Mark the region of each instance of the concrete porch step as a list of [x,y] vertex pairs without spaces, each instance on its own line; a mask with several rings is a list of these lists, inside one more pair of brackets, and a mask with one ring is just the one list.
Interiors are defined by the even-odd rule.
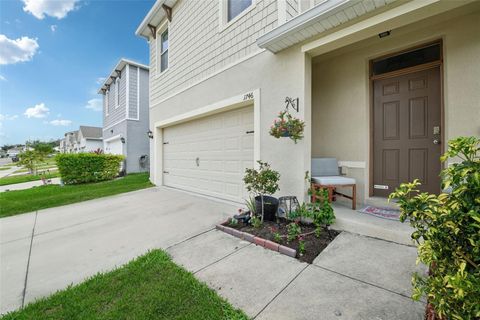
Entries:
[[371,206],[387,208],[394,209],[400,209],[397,203],[393,201],[391,201],[389,202],[387,198],[375,197],[372,197],[365,199],[365,205],[369,205]]
[[355,211],[348,207],[337,203],[332,204],[337,221],[332,226],[333,229],[346,231],[362,235],[394,242],[396,243],[408,245],[414,245],[410,237],[413,230],[408,223],[409,222],[403,223],[397,221],[379,218]]

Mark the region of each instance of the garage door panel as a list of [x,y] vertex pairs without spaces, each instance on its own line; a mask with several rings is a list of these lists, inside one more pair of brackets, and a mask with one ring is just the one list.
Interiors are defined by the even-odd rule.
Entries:
[[253,130],[253,107],[248,107],[206,117],[180,124],[164,129],[163,135],[165,143],[163,150],[163,170],[168,173],[164,173],[164,185],[218,197],[229,200],[240,202],[247,195],[243,183],[243,177],[245,169],[253,166],[253,135],[245,132]]

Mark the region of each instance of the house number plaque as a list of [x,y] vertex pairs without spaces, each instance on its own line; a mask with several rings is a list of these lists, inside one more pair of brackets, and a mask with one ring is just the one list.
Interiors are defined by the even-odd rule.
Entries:
[[250,100],[254,98],[254,96],[253,92],[252,92],[245,94],[243,98],[243,101]]

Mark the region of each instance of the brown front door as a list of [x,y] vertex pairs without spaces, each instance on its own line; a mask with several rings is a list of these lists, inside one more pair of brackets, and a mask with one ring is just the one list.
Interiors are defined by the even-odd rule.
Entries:
[[441,121],[441,108],[440,71],[438,66],[434,68],[385,79],[374,80],[374,98],[373,167],[373,196],[386,197],[402,183],[418,179],[422,182],[421,191],[427,191],[431,193],[440,193],[440,180],[439,175],[441,167],[440,161],[441,149],[440,139]]

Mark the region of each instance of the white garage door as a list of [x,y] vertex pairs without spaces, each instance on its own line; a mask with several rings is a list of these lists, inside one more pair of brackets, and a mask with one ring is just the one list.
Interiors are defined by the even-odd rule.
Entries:
[[113,140],[106,142],[105,149],[105,153],[118,155],[122,155],[123,153],[123,146],[120,139],[117,139]]
[[253,107],[251,106],[206,117],[165,128],[163,133],[164,137],[163,154],[164,185],[242,203],[246,196],[246,191],[242,180],[246,167],[253,167],[253,130],[254,124]]

